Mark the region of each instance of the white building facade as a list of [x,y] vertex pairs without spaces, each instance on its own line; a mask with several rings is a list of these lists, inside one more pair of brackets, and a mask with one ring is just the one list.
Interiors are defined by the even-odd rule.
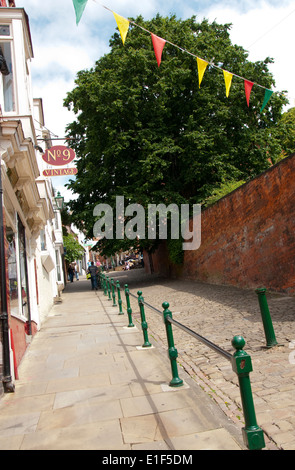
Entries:
[[[14,2],[0,1],[0,19],[0,150],[3,214],[2,220],[5,249],[5,259],[0,259],[0,263],[5,263],[5,276],[2,268],[1,283],[1,308],[5,310],[4,287],[6,287],[7,314],[2,315],[0,338],[3,346],[9,341],[10,349],[10,358],[4,346],[2,357],[2,371],[4,391],[11,391],[8,384],[17,378],[17,369],[32,335],[38,330],[64,286],[64,275],[62,267],[63,246],[60,213],[54,203],[54,192],[50,180],[43,175],[44,164],[37,133],[50,142],[48,132],[44,126],[42,99],[33,99],[31,84],[30,63],[33,58],[33,51],[28,18],[24,9],[15,7]],[[10,377],[8,371],[10,364]]]

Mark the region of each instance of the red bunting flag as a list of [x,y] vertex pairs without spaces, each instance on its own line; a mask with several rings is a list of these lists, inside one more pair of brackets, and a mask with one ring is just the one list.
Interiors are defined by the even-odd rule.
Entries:
[[158,65],[159,68],[161,62],[162,52],[166,42],[165,40],[151,33],[152,40],[155,53]]
[[248,107],[249,107],[249,103],[251,91],[254,84],[253,82],[246,80],[244,80],[245,92],[247,103]]

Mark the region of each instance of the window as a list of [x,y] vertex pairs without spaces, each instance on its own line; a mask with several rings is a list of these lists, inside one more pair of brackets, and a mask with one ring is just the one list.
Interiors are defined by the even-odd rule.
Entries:
[[15,110],[13,81],[12,64],[11,45],[9,42],[0,42],[0,69],[2,77],[2,84],[4,104],[4,111],[10,112]]
[[0,36],[10,36],[10,25],[0,25]]
[[45,251],[46,249],[46,236],[45,231],[43,228],[40,232],[40,237],[41,247],[41,251]]
[[12,61],[11,41],[6,39],[1,41],[1,37],[6,38],[10,37],[10,25],[0,25],[0,65],[1,79],[2,83],[1,85],[3,96],[2,101],[4,104],[4,111],[7,112],[15,111],[14,84],[13,72]]
[[55,212],[55,229],[60,229],[59,222],[59,213],[57,212]]
[[60,258],[59,251],[57,250],[55,250],[56,258],[56,265],[57,281],[60,282],[61,280],[61,273]]

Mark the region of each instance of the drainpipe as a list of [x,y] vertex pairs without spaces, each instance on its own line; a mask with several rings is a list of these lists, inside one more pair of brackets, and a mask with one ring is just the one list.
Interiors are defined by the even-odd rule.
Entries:
[[0,161],[0,268],[1,290],[1,305],[0,318],[2,325],[3,357],[3,387],[5,393],[11,393],[15,391],[15,387],[12,381],[10,361],[10,352],[9,329],[8,319],[7,296],[6,271],[5,244],[4,235],[5,233],[4,228],[3,205],[2,171],[1,168],[1,158]]

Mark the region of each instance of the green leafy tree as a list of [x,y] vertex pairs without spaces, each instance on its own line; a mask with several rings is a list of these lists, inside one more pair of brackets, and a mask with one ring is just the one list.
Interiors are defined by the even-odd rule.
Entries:
[[295,106],[284,113],[281,118],[276,129],[276,135],[275,133],[277,139],[280,143],[282,150],[281,154],[279,156],[275,155],[271,162],[275,163],[289,155],[295,152]]
[[69,234],[65,236],[64,235],[63,240],[64,246],[66,250],[65,257],[66,261],[69,263],[73,262],[73,261],[81,259],[84,253],[84,249],[79,243],[75,237],[71,234]]
[[[78,173],[75,181],[71,181],[68,185],[79,197],[69,203],[74,223],[91,238],[95,219],[92,211],[98,203],[104,202],[114,207],[116,195],[125,196],[126,204],[137,203],[146,207],[151,203],[177,204],[202,202],[211,195],[213,190],[226,181],[247,180],[269,167],[269,155],[281,155],[281,146],[273,132],[282,112],[282,106],[287,103],[283,95],[273,94],[268,106],[260,113],[265,90],[255,85],[252,90],[249,109],[246,103],[243,80],[234,77],[228,99],[225,93],[225,86],[222,72],[209,64],[199,89],[196,58],[167,43],[163,52],[161,66],[157,65],[150,35],[131,23],[124,47],[118,32],[110,40],[110,52],[99,59],[93,68],[78,72],[75,88],[65,97],[64,106],[73,109],[77,116],[67,129],[68,136],[78,158]],[[139,16],[135,21],[138,25],[208,61],[214,58],[214,63],[224,69],[270,89],[275,82],[268,68],[271,58],[253,63],[247,60],[248,54],[242,47],[232,44],[229,36],[230,24],[223,25],[206,21],[197,22],[195,17],[182,21],[173,16],[164,18],[158,15],[153,20],[145,21]],[[121,247],[130,246],[130,240],[104,240],[98,243],[105,253],[113,253]],[[151,250],[155,242],[139,241]]]
[[225,181],[218,187],[214,188],[211,195],[207,198],[205,200],[203,204],[205,207],[210,206],[214,204],[219,200],[227,195],[232,192],[246,182],[244,181]]

